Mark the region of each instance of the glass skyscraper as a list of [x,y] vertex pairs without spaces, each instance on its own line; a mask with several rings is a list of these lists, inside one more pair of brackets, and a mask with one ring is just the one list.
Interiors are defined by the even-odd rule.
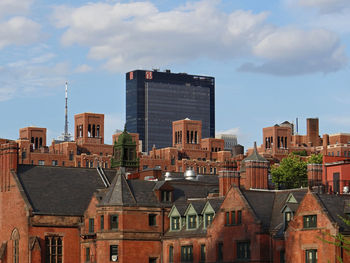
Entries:
[[172,145],[172,121],[188,118],[202,121],[202,138],[215,137],[215,81],[214,77],[191,75],[184,73],[171,73],[168,69],[164,72],[154,71],[135,70],[131,72],[126,73],[126,127],[128,132],[139,133],[140,139],[143,143],[143,151],[150,151],[154,144],[156,148],[168,147]]

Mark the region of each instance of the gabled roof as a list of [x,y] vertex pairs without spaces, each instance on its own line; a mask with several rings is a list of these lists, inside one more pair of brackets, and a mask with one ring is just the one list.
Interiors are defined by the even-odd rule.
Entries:
[[346,222],[341,218],[346,218],[345,212],[350,201],[350,195],[339,195],[321,194],[313,193],[321,205],[325,210],[328,215],[329,219],[334,223],[338,224],[340,228],[340,232],[350,232],[350,226],[346,224]]
[[254,146],[253,153],[244,159],[242,160],[241,165],[240,171],[243,172],[246,170],[245,163],[245,162],[250,161],[267,162],[268,162],[265,158],[258,154],[256,142],[254,142]]
[[[63,215],[82,216],[87,208],[93,194],[96,190],[105,188],[103,182],[96,169],[65,167],[19,165],[16,176],[23,190],[26,197],[32,206],[34,214],[57,215]],[[110,179],[115,177],[115,170],[105,170],[105,174]]]
[[184,215],[187,215],[188,211],[189,213],[189,208],[192,207],[195,211],[198,214],[196,215],[200,215],[206,203],[206,199],[203,199],[199,200],[189,200],[189,203],[187,207]]
[[224,197],[215,197],[217,198],[212,198],[208,199],[206,203],[201,212],[201,214],[203,214],[209,205],[212,209],[213,209],[216,214],[217,212],[221,206],[222,202],[223,204]]
[[136,204],[136,200],[127,182],[123,173],[119,170],[116,176],[109,187],[109,188],[105,195],[100,203],[100,205],[134,205]]
[[[247,190],[242,190],[242,193],[257,217],[261,221],[263,229],[266,231],[275,232],[277,233],[283,226],[283,210],[285,206],[291,207],[292,211],[296,211],[300,203],[304,196],[307,192],[307,189],[289,189],[291,190],[273,191]],[[289,203],[290,199],[291,193],[297,203]]]

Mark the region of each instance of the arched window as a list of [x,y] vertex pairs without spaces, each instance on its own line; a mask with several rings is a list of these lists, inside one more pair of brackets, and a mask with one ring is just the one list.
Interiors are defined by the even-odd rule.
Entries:
[[11,238],[13,246],[13,254],[12,252],[13,258],[13,263],[19,263],[19,240],[20,238],[19,233],[17,229],[14,229],[12,233]]

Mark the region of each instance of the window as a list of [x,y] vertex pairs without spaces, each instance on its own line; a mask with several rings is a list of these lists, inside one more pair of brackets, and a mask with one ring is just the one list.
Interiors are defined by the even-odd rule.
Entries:
[[116,262],[117,260],[118,262],[118,245],[110,245],[110,261]]
[[149,214],[149,226],[156,226],[156,216],[158,215],[154,214]]
[[104,230],[104,215],[101,215],[100,218],[100,229],[103,230]]
[[181,249],[181,262],[193,262],[193,246],[191,245],[187,246],[182,246]]
[[90,261],[90,249],[88,246],[85,250],[85,261],[88,262]]
[[232,225],[235,225],[236,223],[236,212],[235,211],[231,211],[231,215]]
[[170,202],[171,200],[171,192],[169,191],[161,191],[162,197],[162,201],[165,202]]
[[157,263],[157,258],[155,258],[151,257],[150,259],[149,257],[149,263]]
[[242,223],[242,211],[237,211],[237,223],[238,225]]
[[286,262],[285,259],[285,250],[281,250],[280,253],[280,263],[285,263]]
[[173,261],[174,249],[172,245],[170,245],[169,248],[169,263],[173,263]]
[[39,160],[38,163],[38,165],[45,165],[45,161],[43,160]]
[[237,242],[237,259],[243,260],[247,260],[250,259],[250,242],[248,241],[244,241],[246,242]]
[[22,154],[22,159],[26,159],[26,151],[23,151]]
[[305,253],[305,262],[308,263],[316,263],[317,261],[317,250],[315,249],[311,249],[313,250],[306,250]]
[[226,225],[230,225],[230,216],[229,212],[226,212]]
[[211,225],[211,224],[213,220],[214,214],[212,213],[208,214],[205,214],[205,228]]
[[62,166],[65,166],[65,161],[62,161]]
[[205,244],[201,244],[200,249],[200,262],[205,262],[206,260],[206,249]]
[[221,242],[220,241],[217,245],[217,258],[218,262],[222,262],[223,260],[223,243]]
[[285,212],[284,216],[285,220],[285,230],[287,227],[289,222],[291,221],[292,217],[292,212],[288,211],[290,212]]
[[78,167],[81,167],[81,163],[82,162],[78,161]]
[[17,229],[14,229],[12,233],[11,240],[12,238],[13,248],[13,263],[19,263],[19,237],[20,239],[19,233]]
[[113,229],[118,229],[119,222],[119,218],[118,215],[111,215],[110,218],[110,228]]
[[174,230],[180,230],[180,217],[171,217],[171,229]]
[[45,262],[48,263],[62,263],[63,254],[62,243],[62,237],[56,236],[47,236],[46,238],[45,236],[45,241],[46,257]]
[[19,263],[19,241],[17,240],[13,240],[13,262],[15,263]]
[[188,218],[188,229],[195,229],[197,226],[197,216],[195,215],[189,215]]
[[72,152],[70,152],[69,156],[69,160],[72,161],[73,161],[74,153]]
[[316,228],[317,226],[317,215],[306,215],[308,216],[303,216],[303,227],[306,228]]
[[93,218],[89,218],[89,233],[93,233],[94,231],[94,219]]

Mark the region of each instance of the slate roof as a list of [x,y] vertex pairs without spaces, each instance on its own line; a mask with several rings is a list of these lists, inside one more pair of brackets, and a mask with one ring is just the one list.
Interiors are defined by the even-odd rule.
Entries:
[[[186,211],[187,207],[191,204],[199,215],[200,215],[204,208],[205,204],[209,201],[215,211],[216,212],[217,212],[221,205],[224,199],[223,197],[216,197],[218,198],[213,198],[207,199],[205,198],[197,200],[188,200],[187,202],[175,203],[175,206],[181,215],[182,216],[184,216]],[[182,229],[178,231],[167,231],[165,234],[165,238],[190,237],[205,237],[208,230],[204,228],[204,220],[202,220],[202,222],[197,221],[198,225],[199,224],[197,229],[191,230],[187,230],[185,225]]]
[[253,153],[244,159],[243,159],[241,163],[240,172],[244,172],[246,170],[245,163],[245,162],[250,161],[254,161],[267,162],[267,160],[258,153],[257,148],[256,142],[254,142],[254,146]]
[[[33,214],[58,215],[71,215],[82,216],[88,205],[94,192],[98,189],[105,187],[96,169],[61,167],[44,166],[18,165],[17,177],[23,189],[25,194],[33,209]],[[116,172],[115,170],[105,170],[106,176],[110,179],[114,177]]]
[[208,199],[209,202],[215,212],[216,214],[217,212],[221,206],[222,203],[224,199],[224,197],[217,197],[219,198],[214,198]]
[[[106,188],[96,169],[64,167],[43,166],[19,165],[17,175],[18,180],[22,188],[25,195],[33,209],[33,214],[54,215],[71,215],[82,216],[87,208],[94,192],[101,205],[145,206],[157,207],[162,206],[170,207],[174,203],[168,202],[163,203],[159,201],[154,191],[160,188],[164,182],[160,182],[137,180],[126,180],[124,175],[114,170],[105,170],[105,175],[111,183],[110,187]],[[174,202],[180,202],[185,201],[189,198],[206,198],[208,194],[213,192],[218,191],[218,176],[205,176],[205,179],[193,180],[186,180],[184,179],[165,182],[175,189],[174,190]]]
[[201,214],[202,210],[203,210],[205,205],[207,201],[206,199],[200,199],[198,200],[189,200],[189,201],[192,205],[197,214]]
[[[296,210],[307,191],[307,189],[294,189],[279,191],[270,191],[248,190],[241,190],[244,196],[257,217],[261,222],[264,230],[278,233],[282,229],[284,221],[282,210],[285,205],[291,206]],[[298,203],[286,203],[287,199],[291,193],[292,193]]]
[[347,225],[341,217],[346,217],[345,213],[347,213],[349,201],[350,201],[350,195],[339,195],[319,194],[315,193],[315,195],[326,210],[331,220],[336,223],[340,226],[340,232],[350,232],[350,226]]

